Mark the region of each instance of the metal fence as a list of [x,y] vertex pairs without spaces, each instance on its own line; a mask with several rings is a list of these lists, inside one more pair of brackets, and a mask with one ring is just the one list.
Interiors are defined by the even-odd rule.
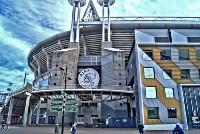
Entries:
[[111,117],[113,118],[109,118],[109,122],[108,123],[109,127],[114,128],[136,128],[136,120],[135,119],[137,118],[133,117],[113,117],[115,118]]

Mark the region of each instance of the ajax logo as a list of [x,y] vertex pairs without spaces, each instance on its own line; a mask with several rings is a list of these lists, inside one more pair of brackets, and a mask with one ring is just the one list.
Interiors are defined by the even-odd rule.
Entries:
[[89,89],[96,87],[98,85],[99,81],[99,75],[97,71],[91,68],[87,68],[87,69],[82,70],[79,75],[78,78],[79,84],[84,88],[91,88]]

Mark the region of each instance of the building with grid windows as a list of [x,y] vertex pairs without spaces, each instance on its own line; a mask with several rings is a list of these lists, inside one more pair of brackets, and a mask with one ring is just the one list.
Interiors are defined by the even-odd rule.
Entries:
[[166,127],[172,127],[171,125],[177,123],[183,124],[183,128],[199,126],[199,117],[200,103],[199,99],[200,99],[199,93],[200,73],[199,71],[200,67],[199,55],[200,49],[199,42],[200,44],[200,30],[196,29],[188,29],[184,28],[178,29],[168,27],[168,29],[135,29],[135,43],[132,49],[129,60],[127,68],[127,75],[128,77],[127,82],[131,81],[134,78],[133,82],[130,84],[132,85],[139,103],[136,103],[136,108],[139,107],[140,117],[144,121],[145,127],[151,129],[152,126],[156,125],[158,129]]

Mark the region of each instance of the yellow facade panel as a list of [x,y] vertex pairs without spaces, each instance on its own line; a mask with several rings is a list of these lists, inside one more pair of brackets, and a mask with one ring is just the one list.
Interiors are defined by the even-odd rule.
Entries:
[[175,98],[166,98],[165,93],[165,87],[163,87],[163,86],[158,80],[154,79],[146,79],[144,76],[144,68],[142,64],[140,64],[141,73],[141,77],[142,83],[145,87],[152,86],[156,87],[156,91],[157,99],[159,99],[161,103],[165,105],[166,108],[176,108],[177,112],[177,118],[182,122],[181,112],[180,105],[179,101]]
[[143,105],[144,119],[144,124],[148,125],[153,124],[163,124],[163,122],[159,119],[148,119],[148,110],[146,105],[144,103]]
[[[143,51],[145,50],[149,50],[153,51],[153,58],[154,62],[156,62],[159,67],[163,69],[172,69],[172,78],[176,83],[181,84],[191,84],[193,83],[191,79],[182,79],[181,76],[181,71],[179,67],[172,61],[161,60],[161,58],[159,57],[161,57],[160,53],[161,53],[160,49],[156,46],[140,46]],[[195,61],[196,57],[196,50],[192,47],[177,47],[178,49],[183,50],[187,49],[189,50],[189,54],[194,55],[189,57],[192,59],[194,60],[190,62],[194,63],[193,64],[200,68],[200,62],[196,61],[198,60]]]

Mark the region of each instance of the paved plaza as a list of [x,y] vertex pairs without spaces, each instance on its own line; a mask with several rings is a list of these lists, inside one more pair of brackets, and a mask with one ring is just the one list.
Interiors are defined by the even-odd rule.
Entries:
[[[54,134],[54,126],[44,125],[37,126],[33,125],[25,127],[24,127],[17,125],[12,125],[9,130],[5,129],[6,130],[0,130],[0,134]],[[129,128],[85,128],[81,126],[78,126],[77,129],[78,130],[77,134],[138,134],[138,130],[137,129]],[[168,131],[145,131],[145,134],[167,134],[170,132]],[[200,134],[200,129],[193,129],[191,130],[185,131],[185,134]],[[70,134],[70,129],[69,127],[65,127],[64,134]]]

